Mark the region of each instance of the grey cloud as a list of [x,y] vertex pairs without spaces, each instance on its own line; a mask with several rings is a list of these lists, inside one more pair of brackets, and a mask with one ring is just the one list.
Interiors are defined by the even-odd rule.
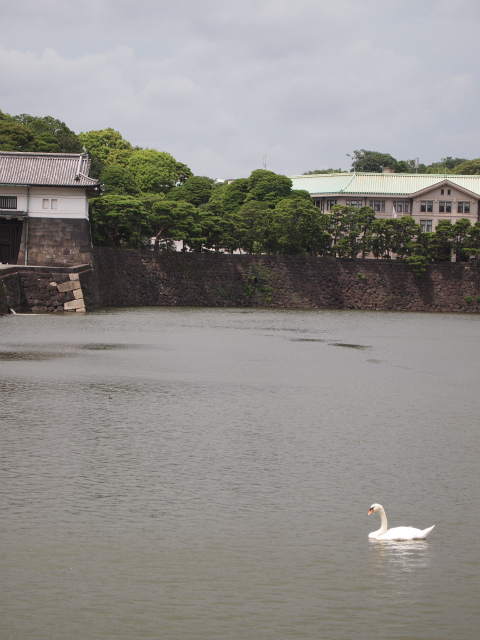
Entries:
[[[446,155],[473,157],[480,156],[478,134],[473,126],[478,98],[478,3],[468,0],[405,0],[401,4],[367,0],[310,0],[204,1],[180,0],[175,3],[144,0],[136,4],[122,0],[84,0],[81,13],[76,3],[61,0],[39,0],[22,3],[6,2],[2,19],[8,23],[0,53],[4,92],[0,108],[11,113],[50,114],[63,120],[76,132],[113,126],[134,144],[166,150],[192,167],[196,174],[229,177],[247,175],[260,165],[265,152],[270,169],[289,174],[322,167],[350,167],[346,154],[363,147],[388,152],[399,158],[419,157],[427,163]],[[21,44],[16,34],[22,32]]]

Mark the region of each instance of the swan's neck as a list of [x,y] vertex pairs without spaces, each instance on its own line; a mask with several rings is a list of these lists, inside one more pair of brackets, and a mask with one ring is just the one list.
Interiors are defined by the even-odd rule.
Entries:
[[381,522],[381,524],[380,529],[369,534],[369,537],[373,538],[377,538],[377,537],[382,535],[387,532],[388,527],[387,523],[387,519],[385,511],[382,507],[378,512],[380,516]]
[[379,511],[380,518],[381,520],[381,524],[380,528],[377,533],[380,535],[384,534],[387,530],[388,529],[386,512],[385,511],[382,507]]

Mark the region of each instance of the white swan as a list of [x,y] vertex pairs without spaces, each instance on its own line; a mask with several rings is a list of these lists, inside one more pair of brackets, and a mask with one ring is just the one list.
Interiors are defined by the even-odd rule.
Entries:
[[387,517],[384,509],[381,504],[374,503],[370,508],[368,516],[377,511],[380,515],[381,521],[381,527],[376,531],[370,533],[368,537],[372,539],[381,540],[414,540],[425,539],[427,536],[433,529],[435,525],[423,530],[407,526],[398,527],[387,530]]

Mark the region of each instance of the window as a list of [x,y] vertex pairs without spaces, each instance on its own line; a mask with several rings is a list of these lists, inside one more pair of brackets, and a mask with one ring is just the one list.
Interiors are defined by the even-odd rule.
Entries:
[[444,195],[444,189],[441,189],[441,195]]
[[448,189],[447,191],[447,195],[451,195],[451,189]]
[[57,209],[57,205],[58,201],[57,199],[43,199],[42,209]]
[[0,196],[0,209],[17,209],[17,197],[7,196]]
[[351,207],[361,208],[363,205],[363,200],[347,200],[346,203],[347,206],[353,206]]
[[440,201],[439,204],[439,212],[442,213],[451,213],[452,209],[452,202],[450,201]]
[[457,204],[458,208],[458,213],[470,213],[470,202],[460,202],[460,200]]
[[382,211],[383,213],[385,210],[385,201],[370,201],[370,207],[374,209],[374,211],[378,212]]
[[432,232],[432,220],[420,220],[421,232],[424,233]]
[[433,212],[433,201],[421,201],[421,206],[420,208],[421,212]]
[[327,200],[327,210],[331,210],[333,206],[334,207],[337,203],[337,200]]
[[320,209],[321,210],[323,210],[323,203],[324,201],[320,199],[314,199],[313,202],[314,206]]
[[409,205],[408,201],[402,201],[393,201],[393,206],[395,209],[397,213],[408,213],[409,211]]

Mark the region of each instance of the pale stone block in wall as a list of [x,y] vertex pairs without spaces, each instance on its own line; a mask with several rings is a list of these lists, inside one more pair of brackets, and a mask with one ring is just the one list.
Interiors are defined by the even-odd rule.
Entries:
[[80,289],[76,289],[78,290],[73,291],[74,297],[76,299],[83,299],[83,291]]
[[70,273],[69,275],[69,279],[72,281],[74,281],[79,280],[79,274],[77,273]]
[[76,313],[86,313],[86,311],[85,307],[77,309],[76,308]]
[[74,281],[70,280],[66,282],[58,285],[57,284],[58,291],[61,292],[73,291],[81,288],[80,282],[78,281]]
[[78,299],[80,300],[75,300],[67,302],[64,303],[64,309],[65,311],[83,309],[85,308],[84,301],[83,299]]

